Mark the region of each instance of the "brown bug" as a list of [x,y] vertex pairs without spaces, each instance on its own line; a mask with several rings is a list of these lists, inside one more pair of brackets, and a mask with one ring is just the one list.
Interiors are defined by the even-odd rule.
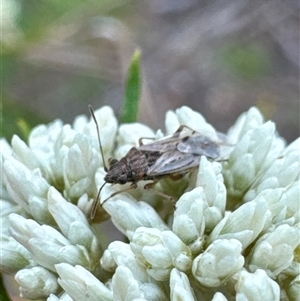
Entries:
[[200,162],[201,156],[205,156],[209,159],[219,161],[227,159],[233,145],[226,143],[226,136],[222,134],[218,134],[218,141],[215,141],[207,136],[201,134],[184,125],[180,126],[178,130],[172,135],[145,145],[141,141],[146,138],[139,138],[139,147],[132,147],[124,157],[119,160],[111,158],[108,160],[109,168],[105,164],[103,152],[98,125],[92,107],[88,106],[96,125],[101,154],[106,174],[104,178],[105,183],[100,188],[97,197],[92,205],[91,216],[92,220],[95,215],[100,197],[100,193],[102,189],[107,183],[116,184],[123,184],[131,182],[131,185],[125,189],[113,193],[106,199],[102,203],[102,204],[110,198],[120,193],[137,187],[137,183],[141,180],[152,180],[153,182],[146,184],[143,188],[154,190],[155,193],[174,201],[172,197],[164,194],[153,189],[156,183],[161,179],[165,177],[169,177],[174,180],[182,178],[186,173],[190,172],[198,167]]

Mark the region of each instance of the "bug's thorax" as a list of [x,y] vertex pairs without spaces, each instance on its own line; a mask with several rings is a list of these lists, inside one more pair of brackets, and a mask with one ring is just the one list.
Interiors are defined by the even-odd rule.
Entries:
[[105,182],[112,183],[124,184],[128,182],[136,182],[145,178],[147,174],[148,168],[148,161],[146,155],[141,152],[137,148],[133,147],[124,157],[119,160],[113,159],[109,159],[109,167],[107,172],[104,178]]

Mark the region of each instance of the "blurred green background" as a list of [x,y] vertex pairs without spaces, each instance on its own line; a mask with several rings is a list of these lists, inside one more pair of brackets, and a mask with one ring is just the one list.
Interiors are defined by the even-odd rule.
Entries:
[[227,131],[239,114],[254,105],[259,107],[267,119],[271,119],[276,122],[279,133],[289,142],[299,137],[299,1],[202,1],[196,0],[174,1],[169,0],[133,1],[113,0],[109,1],[93,0],[84,1],[68,0],[61,1],[39,0],[2,0],[2,97],[1,132],[9,141],[14,133],[26,138],[30,128],[40,123],[46,123],[58,118],[69,124],[79,114],[89,115],[87,105],[92,104],[94,108],[111,104],[119,118],[123,100],[126,75],[134,49],[138,46],[142,52],[142,68],[143,74],[142,95],[138,119],[156,129],[164,127],[164,117],[167,110],[187,105],[200,112],[220,131]]

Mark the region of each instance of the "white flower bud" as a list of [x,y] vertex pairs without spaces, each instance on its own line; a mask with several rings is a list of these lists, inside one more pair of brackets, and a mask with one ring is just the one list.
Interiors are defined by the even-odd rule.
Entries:
[[268,208],[271,214],[271,219],[274,224],[283,220],[286,218],[286,202],[285,189],[283,188],[277,188],[273,189],[267,189],[258,194],[256,198],[252,201],[254,202],[258,202],[264,199],[267,203]]
[[119,241],[113,241],[108,247],[100,261],[102,267],[107,270],[112,271],[118,266],[125,266],[130,269],[134,276],[136,280],[137,280],[141,283],[154,282],[156,283],[149,275],[144,267],[137,262],[135,254],[132,251],[129,244],[124,243]]
[[41,267],[31,267],[33,268],[20,270],[15,276],[15,279],[20,286],[19,288],[20,292],[20,297],[25,298],[34,299],[38,299],[47,297],[51,293],[57,293],[59,288],[55,274],[52,273],[46,269]]
[[186,301],[194,301],[196,300],[192,289],[189,282],[187,275],[179,271],[175,268],[173,268],[170,274],[170,297],[171,301],[175,301],[179,300]]
[[[73,122],[72,126],[75,131],[86,134],[87,135],[91,135],[91,133],[96,134],[94,133],[95,129],[95,125],[94,122],[91,122],[91,119],[93,118],[89,118],[85,115],[79,115],[77,116],[76,116]],[[88,124],[90,123],[94,123],[92,124]],[[94,135],[95,137],[97,136],[95,135]],[[95,110],[94,113],[96,112]]]
[[[101,267],[105,270],[112,273],[114,272],[118,265],[117,264],[112,253],[109,249],[106,249],[103,253],[103,254],[100,260]],[[112,243],[119,243],[121,242],[116,241]]]
[[[117,266],[124,267],[128,268],[134,277],[135,281],[138,281],[139,288],[144,295],[147,300],[167,300],[158,283],[147,273],[145,268],[139,264],[131,250],[129,245],[119,241],[115,241],[110,244],[101,259],[101,266],[106,270],[113,272]],[[115,283],[118,287],[122,284],[119,283]],[[118,269],[119,273],[121,271]],[[120,290],[120,288],[117,289]],[[164,296],[164,298],[161,297]]]
[[81,134],[77,134],[74,138],[66,155],[63,162],[64,172],[64,177],[65,189],[68,194],[69,198],[79,198],[82,194],[87,193],[91,195],[94,191],[94,175],[96,171],[99,167],[101,163],[99,153],[95,149],[90,147],[89,142],[89,138]]
[[50,294],[50,295],[47,299],[47,301],[74,301],[68,294],[64,293],[62,294],[60,294],[58,298],[56,295],[52,294]]
[[63,233],[66,237],[68,234],[70,225],[75,221],[80,222],[88,227],[89,224],[85,216],[79,208],[71,203],[66,201],[58,191],[54,187],[50,187],[48,194],[48,204],[49,210],[52,215]]
[[55,264],[55,268],[60,278],[58,278],[58,282],[66,292],[75,301],[80,301],[84,300],[97,301],[101,300],[106,301],[113,301],[113,296],[112,292],[91,273],[81,266],[77,265],[75,267],[66,263]]
[[[155,210],[151,206],[144,202],[137,202],[134,198],[129,195],[124,193],[125,194],[120,194],[106,201],[103,205],[104,209],[110,214],[112,221],[117,228],[123,233],[131,240],[132,235],[137,228],[142,226],[151,228],[154,227],[163,230],[169,229],[168,228],[160,217]],[[105,199],[105,198],[109,197],[112,193],[116,191],[114,188],[105,186],[101,195],[101,198]]]
[[131,300],[136,301],[157,300],[166,301],[168,300],[166,296],[159,286],[152,284],[144,284],[140,286],[138,281],[135,279],[135,275],[130,271],[130,269],[124,266],[119,266],[116,271],[112,279],[112,284],[113,294],[114,300],[118,301],[122,301]]
[[9,225],[8,216],[12,213],[16,213],[24,215],[26,215],[26,212],[18,205],[11,200],[5,188],[0,186],[1,192],[1,196],[0,200],[1,204],[0,216],[1,228],[0,236],[4,234],[8,235],[9,233]]
[[214,294],[212,301],[228,301],[227,299],[222,293],[218,292]]
[[43,239],[46,241],[50,241],[59,243],[63,245],[69,243],[69,241],[55,229],[46,225],[41,226],[36,222],[30,219],[27,219],[19,215],[15,214],[11,214],[9,217],[10,227],[10,232],[13,237],[20,243],[28,249],[28,241],[32,238],[38,238]]
[[77,245],[83,246],[89,253],[90,259],[94,258],[98,262],[100,255],[101,257],[102,249],[99,242],[97,237],[95,235],[92,228],[80,222],[79,222],[74,221],[70,226],[70,230],[67,237],[72,244]]
[[77,206],[85,215],[86,216],[90,216],[91,207],[93,202],[85,192],[78,200],[77,205]]
[[132,238],[132,242],[129,244],[132,250],[141,264],[147,267],[147,272],[155,279],[159,281],[166,280],[172,268],[176,267],[182,271],[190,271],[192,262],[190,249],[171,231],[161,231],[157,229],[151,228],[139,227],[135,232]]
[[79,208],[71,203],[66,201],[61,195],[55,188],[51,187],[48,194],[48,202],[49,210],[60,228],[62,232],[69,240],[72,244],[77,245],[82,245],[91,252],[91,257],[98,258],[101,252],[101,248],[98,242],[97,238],[90,227],[88,222],[85,216]]
[[253,130],[250,130],[244,134],[235,146],[228,160],[228,164],[226,164],[223,173],[227,186],[229,195],[233,196],[235,198],[240,198],[252,184],[256,181],[259,176],[266,171],[282,150],[284,146],[284,142],[274,135],[275,127],[273,123],[269,121]]
[[299,298],[300,286],[300,275],[298,275],[292,280],[287,289],[287,293],[291,301],[292,300],[297,300]]
[[132,273],[127,267],[121,266],[117,268],[112,280],[113,299],[116,301],[135,300],[141,298],[141,300],[146,300],[144,296],[139,287],[138,283],[135,279]]
[[224,215],[226,203],[226,190],[225,186],[223,182],[223,177],[220,172],[221,172],[221,167],[216,174],[215,169],[215,165],[222,166],[216,162],[213,163],[208,161],[206,157],[202,156],[200,163],[199,168],[196,185],[202,187],[205,195],[206,204],[204,212],[205,222],[205,230],[209,232],[220,222]]
[[193,262],[193,268],[192,270],[194,277],[198,280],[200,284],[206,287],[215,287],[219,286],[226,281],[243,267],[244,263],[244,258],[241,254],[242,250],[242,245],[238,240],[234,239],[220,239],[215,241],[209,246],[205,252],[196,257]]
[[31,149],[35,149],[39,154],[49,155],[53,153],[52,149],[54,144],[61,132],[63,127],[63,124],[61,120],[56,120],[47,125],[40,125],[34,128],[31,132],[28,139],[29,141],[29,145]]
[[293,260],[294,256],[294,251],[299,243],[300,236],[300,232],[299,228],[293,227],[288,226],[290,225],[281,225],[272,232],[264,235],[257,241],[250,256],[249,267],[250,271],[254,271],[257,269],[264,269],[268,273],[271,278],[275,278],[284,270],[290,265]]
[[12,139],[12,147],[19,161],[27,167],[28,169],[33,170],[37,168],[41,168],[41,164],[36,156],[32,151],[26,144],[26,143],[21,140],[18,136],[14,135]]
[[[115,143],[112,143],[115,133],[117,129],[117,120],[111,107],[107,106],[102,107],[93,111],[99,126],[100,136],[104,138],[102,143],[107,146],[108,142],[111,146]],[[88,136],[93,136],[95,139],[94,147],[96,148],[98,145],[96,128],[95,123],[92,117],[89,118],[85,115],[80,115],[75,118],[73,124],[73,128],[78,132],[84,134]]]
[[177,109],[175,113],[172,111],[168,111],[166,115],[166,119],[165,123],[166,129],[167,134],[172,134],[178,129],[180,125],[185,125],[191,128],[196,131],[208,134],[213,138],[217,138],[216,131],[211,125],[207,123],[204,117],[199,113],[193,110],[186,106],[182,106],[181,108]]
[[[118,123],[113,111],[111,107],[107,106],[103,106],[95,111],[95,115],[99,128],[101,140],[102,145],[105,158],[111,153],[114,146]],[[88,126],[88,131],[85,127],[83,131],[86,135],[90,137],[91,136],[95,137],[94,142],[94,148],[99,150],[99,146],[97,138],[97,133],[94,121],[91,117]]]
[[15,239],[29,250],[33,259],[41,265],[53,271],[54,271],[54,264],[62,262],[67,262],[73,264],[80,264],[91,269],[91,263],[89,255],[87,251],[83,246],[75,245],[71,245],[71,243],[55,229],[45,225],[41,226],[32,220],[27,219],[12,213],[9,218],[11,226],[10,232]]
[[173,134],[180,126],[180,124],[176,115],[175,112],[171,111],[167,111],[165,119],[165,122],[166,134],[169,135]]
[[[295,200],[300,200],[300,189],[299,191],[300,184],[299,180],[292,183],[286,188],[282,188],[268,189],[261,191],[253,201],[256,202],[260,201],[262,198],[267,201],[268,208],[271,213],[271,220],[274,225],[286,224],[293,225],[297,225],[300,221],[300,202]],[[265,229],[266,231],[271,225],[267,226],[267,222]]]
[[228,134],[229,139],[235,143],[239,140],[240,140],[242,136],[250,130],[253,130],[257,128],[263,124],[263,116],[260,112],[257,107],[251,107],[248,111],[239,116],[237,120],[233,126],[229,129]]
[[[12,199],[16,202],[29,213],[33,215],[36,220],[42,223],[53,224],[53,219],[50,214],[47,207],[47,196],[48,190],[50,186],[48,182],[44,179],[38,169],[32,171],[12,157],[5,160],[4,165],[4,174],[6,181],[6,188]],[[39,210],[35,210],[35,205],[38,206]]]
[[[13,152],[11,147],[7,141],[6,139],[2,138],[0,138],[0,144],[1,154],[1,158],[5,158],[11,156]],[[2,161],[1,159],[0,162]]]
[[29,251],[20,244],[13,238],[9,236],[2,234],[1,237],[0,251],[1,257],[0,266],[0,270],[6,273],[12,274],[17,272],[19,270],[34,264],[33,260],[31,258]]
[[174,233],[187,245],[188,245],[193,253],[196,253],[200,251],[202,246],[202,236],[204,232],[205,227],[204,214],[203,216],[204,207],[204,203],[203,198],[205,197],[203,191],[203,187],[197,187],[191,191],[184,194],[179,199],[176,204],[176,209],[174,215],[173,226],[172,228]]
[[160,284],[148,283],[144,283],[142,284],[138,284],[140,285],[140,289],[143,294],[145,299],[151,301],[167,301],[169,300],[168,296],[166,296],[165,290],[162,289],[162,286],[160,282]]
[[258,193],[266,189],[274,189],[280,187],[287,187],[297,179],[299,179],[300,163],[299,158],[300,154],[299,149],[294,149],[285,153],[285,155],[281,156],[273,162],[273,163],[266,172],[265,172],[260,180],[254,183],[254,184],[244,197],[245,201],[249,201],[253,199]]
[[280,301],[280,289],[278,284],[266,275],[266,271],[258,269],[255,273],[249,273],[244,270],[240,273],[238,281],[236,285],[236,301],[254,301],[261,300]]
[[[118,144],[118,148],[115,153],[116,158],[121,158],[125,156],[129,150],[133,147],[139,146],[139,142],[138,144],[140,138],[155,138],[155,135],[152,129],[151,130],[148,126],[138,123],[133,123],[129,124],[122,124],[119,128],[117,139]],[[147,141],[146,139],[144,142]]]
[[300,201],[299,203],[300,197],[300,188],[299,190],[300,184],[300,180],[298,180],[294,182],[285,190],[287,208],[286,217],[287,218],[291,218],[295,219],[293,224],[295,225],[300,222]]
[[46,212],[47,206],[47,200],[44,198],[37,196],[30,195],[27,199],[30,211],[30,214],[37,220],[41,220],[40,217],[38,219],[37,217],[40,216],[43,211],[47,214],[46,215],[43,219],[43,223],[47,222],[52,225],[54,224],[53,219],[48,219],[48,213],[49,215],[48,209]]
[[38,159],[40,163],[41,168],[46,178],[53,183],[59,183],[63,178],[64,170],[64,166],[63,162],[67,152],[69,143],[74,139],[76,132],[71,129],[69,125],[64,126],[60,120],[58,120],[46,126],[44,124],[33,129],[28,138],[30,148],[35,155]]
[[[47,180],[52,182],[59,181],[62,177],[62,166],[61,161],[56,155],[55,150],[56,142],[61,133],[63,129],[62,121],[58,120],[53,122],[46,126],[42,125],[38,126],[32,130],[28,138],[29,149],[24,148],[22,149],[16,144],[15,148],[18,153],[18,157],[23,161],[23,156],[28,157],[32,153],[38,161],[39,166],[44,176]],[[57,172],[57,168],[52,168],[57,161],[59,161],[58,165],[60,168],[60,173]],[[23,163],[31,168],[38,163],[32,163],[25,162]],[[68,133],[67,137],[70,138],[70,134]]]
[[207,244],[209,244],[213,241],[217,239],[222,239],[224,238],[229,239],[234,238],[238,240],[242,243],[244,249],[252,243],[255,239],[261,232],[265,225],[265,223],[268,219],[270,215],[270,212],[267,208],[267,204],[265,200],[261,199],[260,201],[247,203],[241,206],[237,209],[231,213],[225,216],[221,221],[214,229],[208,238]]
[[86,249],[82,246],[78,246],[71,245],[61,246],[57,244],[39,239],[31,239],[29,242],[29,250],[31,251],[32,255],[36,262],[45,267],[53,271],[54,270],[53,266],[58,263],[64,262],[72,265],[79,264],[84,267],[90,270],[93,268],[89,255]]

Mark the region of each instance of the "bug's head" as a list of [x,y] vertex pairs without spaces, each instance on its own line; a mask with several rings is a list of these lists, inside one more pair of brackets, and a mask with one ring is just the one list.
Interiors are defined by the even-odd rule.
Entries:
[[128,182],[128,179],[126,171],[123,167],[123,164],[119,161],[115,159],[109,159],[109,168],[104,178],[104,179],[107,183],[118,184],[124,184]]

